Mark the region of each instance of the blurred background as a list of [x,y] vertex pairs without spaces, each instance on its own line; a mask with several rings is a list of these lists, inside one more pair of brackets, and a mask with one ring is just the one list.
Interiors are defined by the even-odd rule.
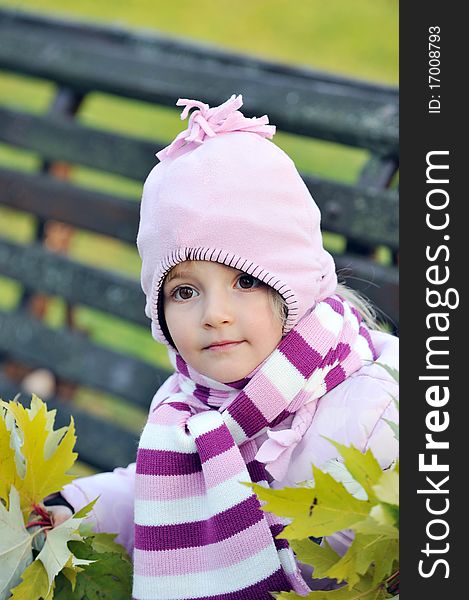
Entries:
[[[287,65],[310,68],[329,74],[398,87],[398,0],[301,0],[253,0],[234,3],[227,0],[170,1],[152,0],[0,0],[0,9],[7,8],[151,33],[187,40]],[[179,119],[179,109],[92,91],[86,96],[75,119],[82,125],[137,137],[141,139],[168,142],[186,126]],[[153,341],[148,328],[77,303],[73,308],[73,325],[97,345],[121,352],[158,367],[169,368],[164,348]],[[289,154],[303,173],[352,184],[370,155],[366,150],[279,131],[274,141]],[[136,248],[131,244],[100,234],[56,224],[49,232],[51,249],[64,252],[77,262],[108,270],[138,280],[140,264]],[[142,425],[146,414],[144,407],[130,406],[115,395],[77,384],[59,389],[57,379],[42,373],[44,394],[72,397],[78,407],[95,412],[106,419],[111,417],[124,428],[137,432]],[[0,70],[0,105],[33,114],[44,114],[53,101],[56,90],[52,82]],[[81,166],[66,169],[66,178],[75,185],[139,202],[142,181]],[[36,235],[35,216],[4,206],[0,203],[0,237],[20,244],[28,244]],[[31,172],[38,170],[42,159],[36,153],[0,142],[0,168]],[[61,328],[67,319],[67,306],[62,298],[49,295],[36,298],[36,311],[50,328]],[[11,278],[0,276],[0,310],[7,312],[16,308],[22,293],[23,287]],[[326,247],[339,254],[346,243],[339,234],[326,234]],[[384,244],[377,248],[376,261],[385,265],[392,262],[392,251]],[[26,370],[15,377],[26,377],[34,371]]]
[[115,24],[158,31],[173,35],[209,42],[220,46],[291,64],[302,65],[385,83],[396,84],[398,80],[398,0],[356,0],[352,3],[345,0],[301,0],[297,2],[286,0],[257,0],[233,2],[229,0],[180,0],[173,2],[162,0],[52,0],[0,0],[0,6],[32,11],[52,15],[65,15],[107,24]]

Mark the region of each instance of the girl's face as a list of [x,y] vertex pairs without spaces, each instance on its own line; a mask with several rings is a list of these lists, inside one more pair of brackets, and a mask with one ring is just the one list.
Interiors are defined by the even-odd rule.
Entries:
[[270,299],[268,287],[252,276],[218,263],[206,261],[186,261],[174,267],[167,277],[163,287],[166,324],[179,353],[189,365],[203,375],[223,383],[229,383],[245,377],[259,365],[275,349],[282,337],[282,323],[274,313]]

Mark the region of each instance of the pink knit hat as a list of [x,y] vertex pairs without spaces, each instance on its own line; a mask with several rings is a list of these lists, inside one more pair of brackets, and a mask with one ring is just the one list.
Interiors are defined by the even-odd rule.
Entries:
[[141,284],[146,297],[145,313],[152,320],[152,335],[157,341],[168,343],[159,311],[161,304],[160,294],[165,276],[177,264],[186,260],[205,260],[218,262],[250,274],[278,291],[285,300],[288,310],[284,333],[288,332],[309,308],[335,291],[337,281],[333,259],[323,248],[320,226],[320,212],[291,159],[279,148],[267,139],[273,137],[276,128],[268,123],[268,117],[246,119],[238,110],[242,105],[242,96],[233,96],[222,105],[211,108],[199,101],[179,99],[177,105],[185,105],[180,119],[185,119],[192,107],[198,109],[191,113],[187,130],[180,133],[170,145],[156,155],[161,162],[152,169],[145,182],[142,197],[137,245],[142,262]]

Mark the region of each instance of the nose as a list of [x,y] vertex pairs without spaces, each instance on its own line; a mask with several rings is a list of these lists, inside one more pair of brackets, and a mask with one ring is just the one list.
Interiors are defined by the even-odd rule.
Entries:
[[217,293],[207,294],[204,300],[204,310],[202,318],[203,326],[207,328],[217,327],[233,323],[234,319],[234,312],[233,307],[227,295],[219,291]]

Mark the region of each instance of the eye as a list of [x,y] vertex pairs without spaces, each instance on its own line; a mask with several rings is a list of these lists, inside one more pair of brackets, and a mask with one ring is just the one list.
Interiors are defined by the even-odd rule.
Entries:
[[241,274],[237,281],[237,282],[242,289],[248,289],[255,288],[261,285],[262,284],[260,280],[256,278],[251,275],[245,274]]
[[197,292],[192,288],[188,286],[182,286],[177,288],[171,293],[171,297],[178,301],[184,300],[188,300],[194,297]]

